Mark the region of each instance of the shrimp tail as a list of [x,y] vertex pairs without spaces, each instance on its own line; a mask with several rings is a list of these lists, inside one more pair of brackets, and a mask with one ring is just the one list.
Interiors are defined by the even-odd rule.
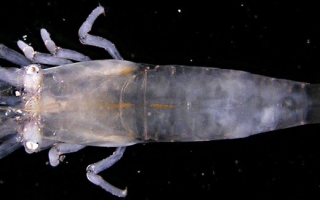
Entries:
[[311,84],[306,87],[306,91],[308,96],[308,110],[306,120],[307,123],[320,123],[320,84]]
[[308,123],[320,123],[320,116],[319,112],[320,104],[320,85],[311,85],[307,83],[272,78],[240,71],[197,67],[173,66],[161,66],[156,69],[148,71],[147,84],[148,86],[145,94],[148,98],[148,105],[144,106],[146,110],[147,127],[144,129],[149,131],[143,138],[147,140],[153,140],[162,142],[179,141],[201,141],[242,138],[261,133],[300,125]]

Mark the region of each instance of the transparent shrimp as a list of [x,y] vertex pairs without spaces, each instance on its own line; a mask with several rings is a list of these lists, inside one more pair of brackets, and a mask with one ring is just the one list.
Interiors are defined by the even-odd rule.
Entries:
[[[201,67],[167,65],[163,66],[135,63],[123,60],[115,46],[108,40],[88,33],[97,17],[105,11],[99,5],[88,17],[79,30],[79,36],[82,43],[106,49],[113,59],[91,61],[89,57],[72,50],[57,47],[45,29],[41,29],[41,36],[50,54],[35,52],[32,47],[19,40],[18,45],[25,55],[24,56],[0,44],[0,57],[20,66],[22,68],[8,69],[0,67],[0,121],[1,125],[0,138],[0,159],[23,146],[28,154],[50,148],[49,159],[52,166],[58,165],[63,154],[79,151],[86,146],[117,147],[113,155],[87,167],[87,178],[93,183],[116,196],[123,197],[127,195],[127,190],[118,189],[101,178],[98,173],[110,167],[122,157],[126,146],[148,142],[189,142],[241,138],[268,131],[319,122],[319,85],[315,85],[287,80],[271,78],[240,71]],[[45,65],[53,65],[56,67],[41,68]]]

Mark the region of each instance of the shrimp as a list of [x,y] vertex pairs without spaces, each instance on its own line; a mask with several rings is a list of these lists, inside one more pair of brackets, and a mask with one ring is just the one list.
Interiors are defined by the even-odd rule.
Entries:
[[[214,68],[171,65],[156,65],[137,63],[124,60],[114,45],[107,39],[89,34],[92,26],[97,17],[105,11],[100,5],[88,17],[79,30],[80,41],[84,44],[103,48],[112,56],[112,60],[92,60],[88,57],[75,51],[58,47],[45,29],[41,29],[41,36],[50,54],[39,53],[22,41],[18,41],[18,46],[23,51],[24,56],[2,44],[0,46],[0,57],[20,66],[14,69],[0,68],[1,132],[0,159],[23,146],[27,154],[49,149],[49,161],[52,166],[58,166],[64,154],[76,152],[88,146],[109,147],[117,147],[111,156],[87,167],[87,177],[89,181],[116,196],[126,197],[127,189],[120,189],[110,184],[98,174],[114,164],[122,157],[126,147],[134,144],[152,142],[192,142],[242,138],[269,131],[318,122],[319,85],[272,78],[241,71]],[[55,67],[46,67],[51,64]]]

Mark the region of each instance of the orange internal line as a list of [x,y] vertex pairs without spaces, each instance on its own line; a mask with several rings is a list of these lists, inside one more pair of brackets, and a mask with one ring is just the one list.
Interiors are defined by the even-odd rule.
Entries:
[[150,104],[150,107],[160,109],[169,109],[174,108],[174,106],[169,104]]
[[123,108],[130,107],[134,104],[128,103],[115,103],[113,104],[107,104],[107,106],[105,107],[110,108]]
[[133,71],[132,68],[128,67],[126,67],[120,71],[119,74],[121,75],[125,75],[131,73]]

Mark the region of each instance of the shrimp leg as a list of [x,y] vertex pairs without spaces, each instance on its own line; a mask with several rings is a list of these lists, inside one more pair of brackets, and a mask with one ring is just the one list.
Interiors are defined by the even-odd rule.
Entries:
[[51,147],[51,148],[48,155],[51,166],[56,166],[59,164],[62,153],[63,154],[76,152],[84,148],[86,146],[82,145],[72,144],[62,143],[58,143]]
[[20,66],[25,66],[31,64],[31,63],[26,57],[15,51],[9,48],[2,44],[0,44],[0,58],[2,58]]
[[0,144],[0,159],[11,153],[22,146],[21,141],[20,143],[21,138],[19,134],[17,132],[16,134],[12,134],[8,135],[3,138],[0,139],[5,141],[4,142]]
[[83,61],[87,61],[91,60],[89,57],[82,54],[76,51],[68,49],[66,49],[56,46],[56,45],[52,39],[50,38],[50,34],[48,33],[46,29],[41,29],[41,36],[44,43],[49,52],[51,53],[53,57],[65,58],[66,59],[78,61],[82,62]]
[[18,47],[22,50],[26,58],[27,58],[33,63],[43,64],[54,65],[61,65],[73,63],[71,61],[63,58],[55,57],[54,57],[50,54],[42,53],[34,51],[34,49],[23,41],[19,40],[17,43]]
[[22,87],[23,85],[23,80],[21,79],[21,75],[23,72],[23,70],[21,69],[9,69],[1,68],[0,66],[0,81],[3,81],[7,83],[16,87]]
[[108,192],[109,192],[114,195],[120,197],[125,197],[127,193],[127,189],[122,190],[112,185],[105,181],[102,177],[98,175],[98,173],[110,167],[114,164],[119,160],[121,159],[125,150],[125,147],[118,147],[114,153],[110,156],[96,163],[92,164],[87,167],[87,177],[92,183],[101,187]]
[[44,43],[46,47],[51,54],[42,53],[36,52],[33,48],[22,41],[21,40],[17,43],[19,47],[23,52],[26,58],[28,58],[31,62],[36,63],[43,64],[56,65],[60,65],[69,64],[73,62],[69,60],[82,61],[87,61],[91,60],[90,58],[80,53],[73,50],[61,48],[56,46],[53,40],[52,41],[49,34],[45,29],[41,29],[41,36]]
[[106,39],[101,37],[88,34],[88,33],[91,29],[94,22],[99,15],[104,13],[104,9],[101,5],[92,11],[92,12],[85,21],[80,28],[78,33],[79,37],[81,43],[88,45],[99,47],[105,49],[114,59],[119,60],[123,60],[123,59],[113,43]]

